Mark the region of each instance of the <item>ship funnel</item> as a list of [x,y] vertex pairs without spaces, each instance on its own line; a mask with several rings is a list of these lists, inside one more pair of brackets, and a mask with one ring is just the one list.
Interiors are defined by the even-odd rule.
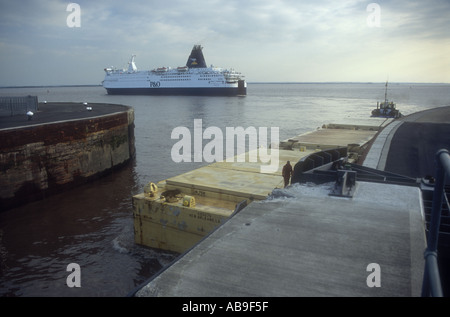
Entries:
[[205,68],[207,67],[202,51],[202,47],[199,45],[194,45],[194,46],[189,57],[187,61],[186,66],[190,68]]

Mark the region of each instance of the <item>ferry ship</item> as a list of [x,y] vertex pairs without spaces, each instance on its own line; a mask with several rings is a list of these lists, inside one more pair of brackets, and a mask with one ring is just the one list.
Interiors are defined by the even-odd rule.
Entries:
[[210,95],[231,96],[246,95],[247,83],[241,73],[235,71],[211,66],[207,67],[203,54],[201,45],[194,45],[185,66],[177,67],[160,67],[146,71],[141,71],[137,69],[135,62],[135,55],[132,56],[127,69],[117,69],[113,67],[105,68],[105,78],[102,84],[109,94],[114,94],[177,95]]

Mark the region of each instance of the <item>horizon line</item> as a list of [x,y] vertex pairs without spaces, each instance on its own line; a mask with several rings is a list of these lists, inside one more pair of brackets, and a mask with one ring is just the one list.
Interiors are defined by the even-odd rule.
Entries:
[[[311,82],[306,82],[284,81],[273,81],[275,82],[270,81],[264,82],[266,81],[254,81],[246,83],[250,84],[384,84],[385,81],[376,82],[358,81],[329,81],[317,82],[319,81]],[[0,86],[0,89],[11,88],[47,88],[70,87],[102,87],[102,84],[68,84],[64,85],[32,85],[10,86]],[[440,84],[449,85],[450,83],[440,82],[389,82],[392,84]]]

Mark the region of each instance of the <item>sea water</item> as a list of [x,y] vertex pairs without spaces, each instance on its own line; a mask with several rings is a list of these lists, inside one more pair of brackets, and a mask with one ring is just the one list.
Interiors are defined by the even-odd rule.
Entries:
[[[203,128],[216,127],[224,131],[229,127],[278,128],[280,141],[318,128],[327,123],[339,123],[379,125],[383,119],[369,117],[377,102],[384,100],[385,83],[248,83],[247,96],[239,97],[164,96],[109,96],[102,87],[56,87],[0,88],[0,96],[16,96],[37,95],[40,102],[76,102],[125,104],[134,108],[135,118],[136,158],[129,165],[98,180],[63,193],[7,211],[0,212],[0,296],[125,296],[176,258],[177,254],[148,248],[134,244],[132,196],[141,192],[148,182],[157,182],[208,164],[207,162],[174,162],[171,156],[172,147],[178,141],[171,138],[172,131],[178,127],[185,127],[193,132],[195,119],[201,119]],[[393,83],[388,86],[388,99],[397,103],[397,108],[405,115],[426,109],[450,105],[450,84],[423,84]],[[67,278],[72,272],[66,270],[70,263],[77,263],[80,268],[80,287],[68,287]]]

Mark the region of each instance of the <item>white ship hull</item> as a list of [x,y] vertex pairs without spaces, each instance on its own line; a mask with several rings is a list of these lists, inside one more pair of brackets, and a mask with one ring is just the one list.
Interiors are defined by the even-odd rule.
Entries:
[[140,71],[131,73],[125,72],[111,73],[106,75],[102,86],[107,90],[108,94],[185,94],[202,95],[245,95],[247,85],[245,81],[240,79],[233,82],[227,82],[227,80],[221,71],[214,71],[210,68],[200,70],[198,69],[191,70],[181,73],[176,70],[167,72],[163,74],[158,74],[151,71]]
[[[230,70],[212,67],[206,67],[201,50],[200,46],[194,46],[193,50],[186,66],[174,68],[161,67],[148,71],[138,71],[134,63],[134,55],[131,59],[128,70],[118,70],[111,68],[104,69],[106,73],[103,85],[108,94],[136,94],[159,95],[246,95],[247,84],[240,73]],[[195,50],[195,55],[201,62],[200,67],[196,58],[192,58]]]

